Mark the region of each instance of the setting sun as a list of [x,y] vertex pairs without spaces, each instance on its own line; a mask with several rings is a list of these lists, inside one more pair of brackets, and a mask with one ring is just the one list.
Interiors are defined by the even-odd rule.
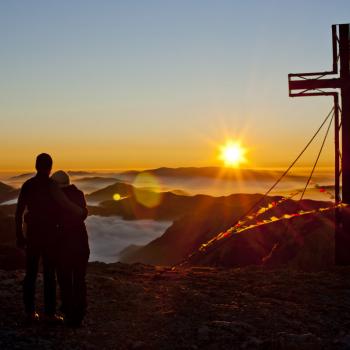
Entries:
[[219,158],[224,162],[225,166],[236,167],[238,167],[241,163],[245,163],[246,161],[245,155],[246,151],[238,142],[228,141],[226,144],[220,147],[220,154]]

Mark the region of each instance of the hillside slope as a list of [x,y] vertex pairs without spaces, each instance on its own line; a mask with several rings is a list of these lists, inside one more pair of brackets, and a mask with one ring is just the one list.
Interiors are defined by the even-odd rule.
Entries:
[[[286,215],[293,215],[301,210],[310,211],[331,206],[329,202],[306,200],[302,201],[284,200],[279,197],[266,197],[266,202],[260,204],[267,209],[244,223],[249,228],[238,235],[232,235],[225,236],[225,232],[230,230],[241,216],[259,199],[262,195],[235,195],[224,197],[227,201],[213,202],[209,206],[200,207],[176,221],[164,234],[144,247],[126,252],[121,257],[122,262],[138,262],[156,264],[179,264],[192,253],[197,252],[186,262],[190,265],[226,266],[231,267],[253,264],[261,264],[263,258],[268,256],[274,247],[278,244],[297,240],[298,236],[295,232],[300,232],[301,237],[303,233],[303,223],[296,218],[292,220],[283,220],[256,227],[257,222]],[[306,226],[310,232],[316,232],[320,224],[322,233],[325,222],[318,215],[313,226]],[[329,237],[329,249],[332,249],[331,236],[333,232],[330,227],[326,227],[325,237]],[[208,249],[200,250],[202,244],[206,246],[208,242],[212,243]],[[283,201],[277,205],[273,205],[279,200]],[[293,226],[294,222],[298,222],[297,227]],[[284,263],[288,262],[287,256]],[[323,242],[323,236],[319,239]],[[217,236],[221,238],[216,240]]]
[[[122,254],[121,261],[126,262],[139,262],[151,264],[167,265],[181,262],[187,255],[220,232],[227,229],[233,225],[237,219],[251,208],[251,206],[263,197],[259,194],[236,194],[225,197],[216,197],[204,196],[184,197],[183,201],[188,201],[188,205],[175,206],[175,208],[182,209],[184,215],[178,218],[166,231],[162,236],[151,242],[146,246],[127,254]],[[267,197],[262,204],[266,205],[279,199],[282,197]]]
[[275,266],[293,265],[307,269],[320,269],[334,264],[334,235],[333,212],[312,214],[297,216],[287,219],[283,219],[265,224],[257,225],[253,227],[235,234],[225,236],[225,233],[218,239],[208,246],[200,249],[188,258],[187,265],[194,265],[237,267],[252,265],[264,265]]
[[18,198],[19,190],[12,187],[2,182],[0,182],[0,203],[6,202],[6,201],[14,199]]

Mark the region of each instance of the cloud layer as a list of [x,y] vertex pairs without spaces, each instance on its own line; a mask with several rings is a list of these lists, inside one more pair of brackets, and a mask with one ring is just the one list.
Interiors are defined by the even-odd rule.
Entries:
[[86,223],[88,231],[90,247],[90,261],[99,261],[109,263],[118,261],[120,251],[132,244],[139,245],[144,245],[163,234],[168,227],[173,223],[171,222],[159,222],[151,220],[125,221],[119,217],[102,217],[92,215],[87,218]]

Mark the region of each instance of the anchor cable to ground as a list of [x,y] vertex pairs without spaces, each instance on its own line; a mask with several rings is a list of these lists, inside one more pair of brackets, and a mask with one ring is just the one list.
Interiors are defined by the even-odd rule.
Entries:
[[313,175],[315,169],[317,165],[319,159],[324,147],[326,140],[328,136],[331,125],[334,118],[334,114],[333,114],[330,121],[327,129],[322,143],[319,151],[312,169],[308,179],[301,195],[300,200],[302,200],[309,184]]
[[[332,108],[325,118],[321,125],[320,126],[299,154],[289,166],[283,173],[275,182],[263,195],[259,200],[255,203],[242,215],[237,219],[237,222],[241,220],[250,214],[258,205],[262,203],[265,199],[271,192],[281,181],[289,172],[305,152],[311,144],[322,129],[325,124],[334,112],[334,107],[332,107]],[[333,115],[332,118],[330,119],[333,119]]]

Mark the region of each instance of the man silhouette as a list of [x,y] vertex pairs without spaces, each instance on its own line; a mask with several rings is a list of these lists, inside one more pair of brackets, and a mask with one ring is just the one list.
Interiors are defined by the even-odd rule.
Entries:
[[[22,187],[18,199],[15,218],[16,224],[16,230],[17,246],[21,248],[26,248],[26,272],[23,284],[23,299],[28,322],[39,321],[39,316],[35,308],[35,290],[40,258],[42,259],[44,280],[44,312],[46,320],[50,322],[60,321],[62,319],[56,315],[56,289],[55,266],[55,247],[57,240],[57,226],[59,209],[63,207],[69,210],[76,215],[83,215],[82,210],[77,206],[70,202],[61,191],[54,181],[49,178],[52,167],[52,159],[50,155],[43,153],[37,156],[35,165],[37,172],[35,176],[25,182]],[[27,225],[26,237],[24,236],[23,229],[23,214]]]

